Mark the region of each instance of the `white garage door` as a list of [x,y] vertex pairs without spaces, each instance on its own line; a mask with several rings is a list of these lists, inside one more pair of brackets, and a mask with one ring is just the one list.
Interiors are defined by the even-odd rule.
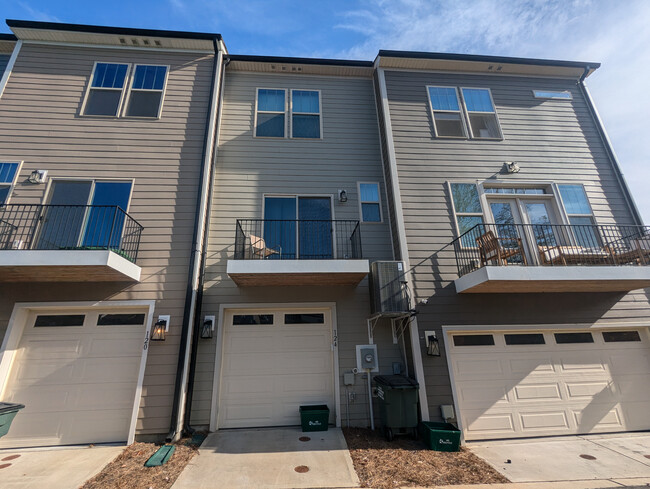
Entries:
[[492,332],[470,334],[450,333],[447,340],[461,422],[467,440],[629,431],[650,429],[650,342],[647,329],[606,331]]
[[299,405],[326,404],[330,409],[330,422],[334,421],[334,384],[331,315],[329,310],[268,310],[260,311],[239,310],[226,312],[224,320],[225,325],[218,423],[219,428],[300,425]]
[[127,441],[143,347],[146,312],[134,311],[82,311],[76,310],[63,312],[59,311],[36,311],[29,314],[16,356],[2,397],[2,401],[21,403],[27,407],[15,417],[7,436],[0,438],[0,447],[42,446]]

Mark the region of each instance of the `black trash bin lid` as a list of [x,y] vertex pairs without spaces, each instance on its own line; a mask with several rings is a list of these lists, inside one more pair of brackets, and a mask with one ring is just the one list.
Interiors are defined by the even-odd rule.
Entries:
[[4,414],[5,413],[19,410],[24,408],[25,406],[21,404],[11,403],[0,402],[0,414]]
[[417,381],[403,375],[381,375],[374,377],[374,381],[379,384],[395,388],[416,388],[420,386]]

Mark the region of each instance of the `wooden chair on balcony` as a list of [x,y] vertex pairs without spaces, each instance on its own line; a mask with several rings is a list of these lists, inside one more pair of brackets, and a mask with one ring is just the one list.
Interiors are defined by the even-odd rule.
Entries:
[[650,264],[650,238],[644,238],[637,238],[630,241],[630,248],[621,250],[617,247],[609,246],[608,249],[615,264],[620,265],[631,263],[633,264],[642,265]]
[[277,250],[273,248],[267,246],[265,241],[263,238],[253,235],[249,235],[248,238],[250,242],[249,247],[249,254],[251,258],[264,260],[273,255],[280,255],[281,259],[281,249],[279,245]]
[[[486,266],[489,262],[494,261],[498,265],[509,265],[508,259],[520,255],[522,262],[526,266],[527,262],[521,238],[502,238],[495,236],[494,231],[488,231],[476,239],[477,245],[479,249],[480,257],[482,266]],[[503,246],[503,242],[516,243],[517,247],[507,247]]]

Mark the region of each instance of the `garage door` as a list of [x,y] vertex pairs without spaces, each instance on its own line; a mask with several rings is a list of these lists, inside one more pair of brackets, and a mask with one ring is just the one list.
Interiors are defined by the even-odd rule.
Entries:
[[225,324],[218,425],[223,428],[300,425],[299,406],[306,404],[328,404],[331,413],[330,422],[334,421],[334,384],[331,315],[329,310],[266,310],[260,311],[241,310],[227,312],[224,319]]
[[7,436],[0,438],[0,447],[60,445],[127,441],[142,354],[146,313],[137,311],[34,311],[29,314],[14,362],[2,397],[2,401],[22,403],[26,406],[16,417]]
[[450,333],[448,339],[450,359],[461,422],[467,440],[629,431],[650,429],[650,343],[647,329],[606,331],[493,332],[470,334]]

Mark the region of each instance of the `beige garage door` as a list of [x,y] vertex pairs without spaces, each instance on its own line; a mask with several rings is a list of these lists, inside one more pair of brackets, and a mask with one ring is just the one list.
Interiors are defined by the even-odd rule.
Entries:
[[327,404],[330,409],[330,422],[334,421],[334,384],[331,315],[329,310],[239,310],[227,312],[224,319],[225,326],[218,423],[219,428],[300,425],[299,406],[307,404]]
[[471,334],[449,333],[448,344],[460,417],[466,440],[471,440],[630,431],[650,429],[650,343],[647,329],[605,331],[491,332]]
[[144,341],[146,312],[134,311],[57,311],[40,311],[29,314],[14,362],[2,397],[2,401],[22,403],[26,406],[16,417],[7,436],[0,438],[0,447],[60,445],[127,441]]

